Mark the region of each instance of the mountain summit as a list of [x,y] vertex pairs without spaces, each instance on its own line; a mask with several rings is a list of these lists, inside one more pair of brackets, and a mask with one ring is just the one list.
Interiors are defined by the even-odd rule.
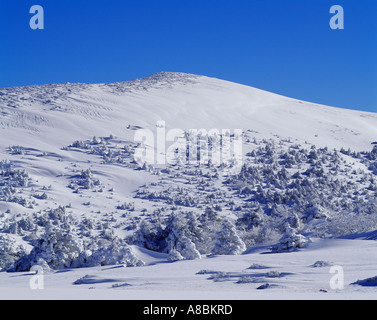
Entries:
[[169,128],[196,129],[204,128],[231,129],[252,129],[260,135],[268,137],[276,135],[333,148],[351,148],[355,150],[369,150],[371,142],[376,141],[377,131],[377,114],[330,107],[285,97],[247,86],[213,78],[183,73],[162,72],[143,78],[130,81],[106,84],[56,84],[0,89],[0,127],[7,140],[1,139],[0,144],[4,147],[10,144],[18,144],[26,140],[33,144],[33,140],[64,144],[76,137],[86,138],[95,135],[112,133],[121,136],[127,124],[145,128],[154,128],[157,121],[163,120]]

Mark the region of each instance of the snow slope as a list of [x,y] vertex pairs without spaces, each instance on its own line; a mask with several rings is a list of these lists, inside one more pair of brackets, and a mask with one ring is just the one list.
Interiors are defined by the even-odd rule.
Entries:
[[[166,262],[165,256],[135,248],[136,254],[149,262],[145,267],[127,268],[120,266],[110,266],[52,272],[43,275],[44,290],[30,290],[29,283],[35,275],[29,272],[16,274],[10,273],[0,273],[0,299],[43,299],[112,300],[116,299],[125,300],[260,300],[349,300],[376,300],[376,286],[364,287],[353,283],[377,276],[375,267],[377,260],[377,245],[376,241],[356,240],[321,240],[315,239],[311,247],[304,251],[278,254],[266,254],[267,247],[257,248],[246,254],[238,256],[216,256],[200,260],[172,262]],[[335,273],[330,273],[332,266],[342,266],[344,274],[344,289],[331,289],[330,282]],[[257,289],[267,283],[266,289]]]
[[[98,266],[75,269],[69,264],[45,274],[45,290],[33,291],[29,288],[30,272],[0,273],[0,298],[46,299],[63,298],[88,299],[247,299],[314,298],[323,299],[376,298],[374,289],[350,284],[356,281],[374,277],[377,219],[374,201],[377,193],[375,160],[377,153],[371,151],[377,136],[377,114],[341,109],[296,100],[235,83],[197,75],[164,72],[133,81],[109,84],[58,84],[0,89],[0,242],[9,237],[14,250],[20,244],[26,253],[31,253],[36,239],[48,238],[73,248],[69,259],[62,254],[53,262],[60,267],[72,260],[76,264],[96,261]],[[228,177],[217,167],[193,165],[143,169],[133,161],[134,135],[138,128],[156,130],[157,121],[165,121],[167,129],[244,129],[245,170],[238,176]],[[161,228],[169,214],[189,210],[196,224],[204,212],[213,217],[202,235],[204,240],[195,244],[201,252],[202,259],[170,262],[175,247],[161,247],[163,252],[152,251],[145,247],[156,245],[152,239],[144,248],[142,231],[161,236],[154,228]],[[238,229],[230,227],[226,235],[238,249],[243,248],[238,232],[249,247],[242,255],[208,256],[206,251],[220,235],[217,229],[226,224],[225,218],[234,221]],[[271,254],[270,246],[250,245],[257,241],[273,244],[291,227],[311,238],[306,247],[294,252]],[[197,251],[187,237],[187,230],[177,231],[187,220],[170,220],[168,241],[179,243],[180,237],[187,241],[179,244],[192,257]],[[345,290],[332,290],[329,286],[330,277],[329,268],[334,265],[343,266],[345,273]],[[122,243],[136,231],[140,231],[132,246]],[[144,267],[122,267],[137,260],[145,263]],[[5,254],[0,251],[0,270],[2,254],[18,255],[4,245]],[[263,265],[265,269],[248,269],[253,264]],[[293,205],[287,204],[287,198],[298,199]],[[39,251],[35,255],[46,257],[45,252]],[[256,290],[267,283],[267,290]],[[99,266],[110,261],[115,265]],[[142,230],[144,220],[150,223]],[[264,230],[263,223],[273,230]],[[49,248],[50,242],[40,247]],[[318,268],[312,266],[320,260]],[[342,239],[332,239],[341,234]]]
[[123,83],[109,84],[71,84],[36,86],[0,89],[0,108],[1,113],[0,126],[3,138],[0,142],[4,148],[15,143],[43,149],[49,147],[59,148],[79,138],[85,139],[94,136],[106,136],[111,134],[122,137],[126,134],[125,129],[128,124],[145,128],[154,128],[159,120],[166,121],[167,128],[194,129],[206,128],[227,129],[253,129],[265,138],[276,135],[286,138],[291,137],[303,143],[307,141],[314,144],[331,148],[351,147],[355,151],[369,150],[371,141],[374,141],[377,131],[377,115],[370,113],[329,107],[288,98],[250,87],[213,78],[179,73],[159,73],[146,78]]

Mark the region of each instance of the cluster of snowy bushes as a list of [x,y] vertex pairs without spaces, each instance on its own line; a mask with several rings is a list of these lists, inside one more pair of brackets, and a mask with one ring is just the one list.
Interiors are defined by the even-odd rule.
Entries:
[[[216,208],[217,211],[221,211],[224,204],[231,203],[232,195],[228,193],[223,189],[215,185],[216,181],[221,181],[218,172],[218,168],[210,165],[203,165],[202,168],[191,169],[186,167],[172,166],[165,170],[161,170],[160,174],[161,178],[158,184],[140,186],[137,191],[135,197],[157,203],[162,203],[173,206],[180,206],[182,207],[204,209],[209,206]],[[178,183],[166,185],[165,181],[177,181]],[[185,180],[184,186],[178,181]]]
[[[209,208],[217,213],[221,211],[225,216],[229,213],[237,217],[230,222],[234,227],[228,227],[248,246],[266,244],[277,244],[272,247],[273,252],[289,251],[304,247],[309,241],[308,236],[315,237],[341,236],[351,233],[369,231],[377,228],[377,182],[376,178],[377,146],[370,152],[353,153],[349,151],[339,151],[311,146],[304,147],[285,141],[247,139],[254,146],[248,153],[240,173],[236,175],[223,176],[221,167],[216,167],[210,164],[193,167],[173,165],[162,171],[160,184],[146,185],[138,189],[136,197],[154,202],[169,205],[172,210],[181,207],[198,209],[203,211]],[[171,236],[167,227],[158,229],[143,225],[138,233],[144,241],[138,242],[148,248],[164,252],[185,251],[179,241],[169,249],[168,243]],[[187,237],[200,253],[210,254],[219,252],[209,245],[210,241],[198,241],[206,234],[211,234],[212,240],[219,236],[214,232],[207,230],[205,224],[199,223],[198,230],[203,230],[200,237]],[[192,225],[190,219],[181,225]],[[186,247],[193,247],[185,239]],[[203,243],[208,247],[203,250]],[[174,182],[167,185],[166,181]],[[217,225],[210,221],[211,226]],[[191,234],[199,235],[197,231]]]
[[25,250],[26,249],[19,245],[16,245],[15,241],[10,238],[9,235],[6,235],[0,234],[0,271],[7,270],[11,270],[9,269],[13,268],[14,263],[22,257],[25,251]]
[[9,234],[23,235],[23,239],[31,244],[32,250],[28,252],[25,248],[14,248],[7,239],[0,238],[1,244],[5,243],[0,254],[0,270],[17,271],[29,271],[32,266],[44,264],[53,269],[75,268],[122,264],[128,266],[141,266],[145,263],[136,257],[127,243],[115,235],[113,230],[107,225],[87,219],[78,219],[66,212],[66,207],[60,207],[44,212],[36,213],[32,216],[18,218],[17,220],[9,221],[3,225],[3,231]]
[[108,137],[98,137],[94,136],[91,140],[84,140],[86,141],[77,140],[67,147],[62,148],[65,150],[73,150],[78,149],[85,152],[89,155],[96,155],[102,158],[103,162],[107,164],[115,164],[131,166],[134,162],[133,155],[137,144],[127,141],[115,140],[115,138],[111,135]]
[[[291,148],[287,151],[282,150],[270,142],[248,154],[249,158],[238,175],[230,177],[225,182],[238,192],[239,197],[244,199],[244,204],[241,209],[244,213],[238,221],[237,225],[241,229],[248,230],[263,223],[268,224],[271,228],[284,230],[286,222],[293,229],[310,233],[314,236],[338,236],[377,227],[377,208],[376,204],[377,188],[377,182],[375,174],[368,169],[369,163],[365,166],[366,170],[354,167],[353,159],[344,157],[340,152],[312,147],[308,149]],[[363,162],[365,164],[370,153],[366,153]],[[353,230],[345,226],[350,224],[357,229]],[[364,219],[366,223],[359,223]]]
[[25,152],[23,147],[19,146],[12,145],[14,146],[9,146],[8,150],[10,154],[17,155],[24,155],[24,151]]
[[[99,213],[99,219],[73,216],[63,207],[39,211],[31,215],[17,215],[1,221],[0,229],[2,233],[21,237],[33,247],[29,252],[17,246],[7,237],[1,237],[0,270],[28,271],[32,265],[39,264],[54,269],[85,267],[116,264],[139,266],[144,264],[132,252],[130,245],[137,245],[151,250],[168,254],[169,260],[198,259],[205,255],[225,255],[240,254],[252,245],[269,245],[272,252],[285,252],[300,249],[309,244],[311,237],[329,237],[369,231],[377,228],[377,145],[372,151],[355,153],[350,150],[330,150],[313,146],[300,146],[287,141],[246,139],[248,151],[242,168],[238,174],[232,175],[212,163],[190,165],[174,164],[160,170],[154,182],[140,187],[135,193],[136,198],[150,204],[141,209],[132,202],[115,202],[113,208],[120,211],[117,216],[126,218],[121,221],[112,216],[104,224],[105,215]],[[17,190],[28,186],[31,178],[23,171],[14,169],[10,163],[3,161],[0,165],[0,201],[14,201]],[[120,164],[115,159],[119,156],[129,157],[128,147],[116,148],[112,139],[94,138],[87,142],[76,141],[70,148],[78,148],[109,159],[111,164]],[[69,187],[80,193],[103,187],[89,168],[72,176]],[[116,229],[127,231],[127,235],[122,238],[114,234]],[[30,194],[37,199],[46,200],[47,194]]]
[[140,225],[136,232],[128,239],[129,242],[152,250],[170,254],[170,260],[191,259],[200,259],[202,255],[216,254],[225,255],[240,254],[247,248],[238,235],[235,226],[229,219],[222,217],[215,211],[209,207],[201,214],[197,214],[192,211],[185,212],[181,211],[174,212],[167,216],[162,220],[148,222],[144,220]]
[[86,170],[82,170],[80,174],[71,177],[72,181],[70,183],[68,187],[75,190],[77,193],[79,189],[92,189],[101,185],[99,179],[95,178],[94,177],[92,172],[90,168]]
[[31,179],[27,173],[23,170],[18,170],[14,168],[12,164],[8,161],[0,161],[0,201],[17,203],[25,207],[32,205],[24,198],[16,195],[19,189],[28,187]]

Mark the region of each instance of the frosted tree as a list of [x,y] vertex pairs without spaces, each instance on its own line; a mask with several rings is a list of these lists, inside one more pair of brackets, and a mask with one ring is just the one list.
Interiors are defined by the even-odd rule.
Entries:
[[28,271],[33,265],[37,264],[39,259],[43,259],[53,269],[63,269],[72,267],[73,262],[84,249],[82,240],[77,237],[68,225],[61,226],[49,225],[45,227],[45,232],[40,239],[36,240],[33,244],[34,246],[31,252],[15,263],[15,271]]
[[234,224],[227,219],[224,219],[221,230],[217,233],[216,238],[217,238],[213,252],[214,254],[225,255],[238,255],[245,251],[246,249],[245,243],[241,239],[238,235]]
[[137,231],[128,239],[129,243],[132,243],[139,246],[155,251],[164,251],[166,245],[164,237],[165,237],[165,233],[160,224],[154,224],[143,220],[140,224]]
[[119,238],[115,237],[111,240],[103,240],[99,239],[95,245],[89,250],[83,251],[78,257],[74,264],[78,267],[90,267],[110,265],[117,265],[121,264],[127,267],[139,267],[145,264],[143,261],[136,257],[131,248],[127,243]]
[[295,232],[296,231],[288,226],[286,228],[287,230],[283,236],[280,240],[278,244],[274,245],[271,249],[272,252],[277,253],[288,252],[297,250],[297,249],[305,247],[309,242],[309,239],[308,239],[304,236]]
[[191,260],[200,259],[202,254],[198,251],[194,242],[195,241],[199,240],[199,238],[195,231],[196,230],[194,226],[189,224],[183,213],[178,213],[171,216],[166,228],[165,231],[167,234],[166,240],[167,246],[167,252],[177,252],[181,255],[183,259]]
[[253,209],[254,210],[248,210],[244,213],[242,217],[238,219],[236,225],[241,228],[247,230],[257,227],[263,223],[264,215],[263,209],[259,206],[258,207]]
[[1,235],[0,236],[0,272],[2,271],[6,271],[10,270],[13,266],[14,262],[18,260],[24,254],[24,250],[21,246],[16,247],[15,242],[8,237]]

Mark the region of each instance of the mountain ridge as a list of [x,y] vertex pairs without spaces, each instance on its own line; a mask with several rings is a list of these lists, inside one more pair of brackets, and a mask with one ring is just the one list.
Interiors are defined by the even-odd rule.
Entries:
[[[160,72],[144,78],[123,82],[104,84],[53,84],[0,89],[0,128],[4,130],[8,128],[21,129],[28,137],[33,132],[48,133],[47,127],[62,131],[67,128],[78,137],[87,138],[96,134],[106,135],[111,131],[118,136],[124,134],[127,123],[139,127],[153,129],[158,121],[165,121],[168,128],[197,129],[203,128],[232,129],[253,129],[263,135],[269,136],[277,135],[288,138],[299,139],[301,143],[307,142],[339,149],[343,147],[361,151],[367,151],[377,135],[377,114],[372,113],[326,106],[286,97],[248,86],[214,78],[184,73],[168,72]],[[92,128],[98,128],[100,132],[95,132]],[[65,136],[62,132],[55,136]]]

